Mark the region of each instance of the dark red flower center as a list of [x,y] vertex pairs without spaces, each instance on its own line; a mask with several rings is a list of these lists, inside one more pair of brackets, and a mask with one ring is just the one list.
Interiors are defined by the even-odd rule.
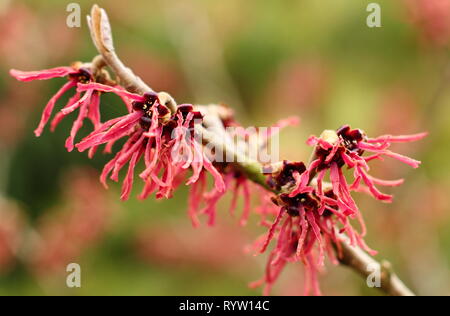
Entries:
[[297,172],[301,175],[306,171],[306,165],[302,162],[290,162],[284,161],[282,169],[276,176],[271,176],[268,180],[269,186],[278,191],[279,191],[284,187],[288,185],[295,185],[296,181],[294,177],[294,173]]
[[87,68],[86,68],[83,67],[78,70],[78,73],[72,74],[71,73],[70,77],[78,82],[83,84],[87,84],[93,81],[93,76],[91,71]]
[[358,147],[358,143],[365,140],[366,137],[364,132],[362,130],[358,129],[353,129],[353,131],[349,125],[344,125],[344,126],[337,130],[337,133],[343,142],[343,144],[347,150],[352,151],[360,151]]

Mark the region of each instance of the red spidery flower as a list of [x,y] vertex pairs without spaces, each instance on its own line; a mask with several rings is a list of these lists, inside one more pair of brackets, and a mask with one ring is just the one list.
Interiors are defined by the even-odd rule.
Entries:
[[221,190],[215,185],[210,192],[207,191],[206,175],[203,171],[200,175],[199,181],[193,184],[190,188],[188,213],[194,227],[198,227],[200,223],[198,216],[204,214],[205,214],[209,217],[208,224],[210,226],[214,226],[217,212],[217,204],[220,200],[228,191],[232,191],[232,198],[229,209],[230,215],[234,216],[237,206],[239,197],[242,195],[244,202],[244,207],[242,215],[240,219],[240,225],[245,226],[251,213],[251,191],[253,187],[252,185],[244,175],[227,165],[224,171],[222,166],[218,164],[217,168],[222,175],[224,180],[225,190]]
[[[190,104],[180,105],[173,109],[161,103],[159,95],[151,91],[142,95],[129,92],[108,79],[107,75],[93,74],[89,67],[61,67],[37,72],[20,72],[12,69],[11,74],[21,81],[41,80],[59,77],[68,77],[68,81],[47,104],[35,134],[40,136],[52,113],[59,98],[70,89],[76,88],[76,92],[65,107],[56,115],[51,124],[52,131],[66,115],[78,109],[79,113],[65,146],[70,152],[75,147],[81,152],[88,150],[92,158],[100,146],[105,145],[104,152],[111,153],[117,141],[126,138],[125,142],[112,160],[105,165],[100,180],[107,188],[107,178],[119,182],[119,173],[128,163],[128,169],[122,185],[121,200],[127,200],[130,196],[138,163],[143,160],[145,168],[138,174],[145,184],[139,198],[144,199],[154,193],[157,199],[171,198],[175,189],[184,182],[190,186],[188,213],[194,226],[200,225],[199,214],[208,216],[208,225],[215,225],[218,201],[230,190],[233,194],[229,213],[234,214],[240,195],[244,198],[244,208],[240,221],[242,225],[246,224],[251,212],[253,191],[258,192],[244,172],[233,163],[215,161],[214,152],[206,153],[196,131],[198,126],[203,127],[203,115]],[[376,186],[399,186],[404,180],[386,181],[369,175],[369,161],[390,157],[417,168],[421,162],[388,150],[392,143],[410,142],[422,139],[426,134],[403,136],[383,136],[376,138],[368,138],[363,131],[345,126],[336,131],[326,131],[319,137],[311,136],[306,143],[316,148],[310,164],[285,162],[273,170],[267,170],[267,185],[277,196],[267,191],[261,192],[260,204],[255,211],[261,215],[261,225],[269,228],[269,232],[255,243],[257,249],[262,253],[268,249],[272,239],[277,241],[270,253],[264,278],[251,286],[265,285],[264,294],[268,293],[287,263],[298,261],[303,262],[306,268],[305,294],[321,295],[318,283],[318,272],[323,268],[326,253],[336,263],[332,247],[340,247],[340,234],[347,234],[352,245],[357,245],[372,254],[376,253],[363,242],[366,230],[362,216],[351,194],[352,191],[367,192],[380,201],[391,202],[393,197],[381,192]],[[247,157],[254,147],[266,148],[271,137],[282,128],[299,123],[297,119],[291,118],[279,122],[263,134],[262,140],[256,137],[257,129],[246,130],[229,117],[220,118],[224,133],[227,127],[238,127],[226,137],[237,138],[236,154]],[[128,111],[126,115],[104,122],[100,120],[100,97],[101,93],[113,93],[122,98]],[[86,117],[93,123],[94,131],[75,145],[75,138]],[[354,181],[349,185],[343,167],[353,170]],[[207,182],[207,173],[212,174],[213,182],[211,191]],[[359,220],[360,231],[354,229],[351,222],[355,219]],[[273,216],[277,217],[273,223],[269,223],[268,218]]]
[[122,200],[128,200],[134,179],[135,166],[143,156],[146,169],[139,175],[146,183],[140,198],[144,199],[156,191],[156,198],[171,198],[174,189],[182,182],[181,180],[187,169],[192,168],[193,174],[187,181],[188,185],[195,183],[201,178],[202,170],[206,170],[214,177],[216,190],[221,193],[226,189],[222,177],[202,150],[201,146],[195,138],[194,125],[200,123],[202,119],[202,115],[194,110],[193,105],[181,105],[177,107],[176,113],[171,113],[167,107],[161,104],[156,93],[147,93],[142,96],[124,91],[124,90],[96,83],[78,85],[78,91],[87,91],[112,92],[118,95],[132,100],[133,108],[130,113],[122,117],[116,118],[102,124],[76,146],[80,152],[90,149],[95,152],[98,146],[105,144],[107,148],[111,148],[116,141],[124,137],[128,139],[116,156],[106,165],[101,176],[102,183],[107,187],[106,180],[111,172],[111,180],[118,181],[119,173],[124,166],[129,163],[128,171],[122,187]]
[[[306,143],[315,147],[311,163],[285,161],[271,166],[261,155],[261,149],[267,149],[271,138],[280,128],[297,124],[295,117],[280,121],[261,136],[260,129],[245,129],[236,122],[223,106],[194,106],[190,104],[176,105],[174,101],[162,102],[167,96],[163,93],[155,93],[124,66],[115,54],[108,19],[104,11],[95,5],[88,20],[96,48],[104,48],[111,53],[86,64],[78,63],[71,67],[62,67],[34,72],[10,71],[11,75],[21,81],[43,80],[67,76],[68,81],[49,101],[43,112],[41,121],[34,134],[40,136],[51,117],[57,102],[64,94],[73,88],[76,93],[50,123],[53,131],[64,117],[75,111],[79,112],[65,145],[68,150],[89,151],[89,157],[93,157],[101,145],[106,153],[112,153],[114,145],[120,140],[126,141],[104,168],[99,179],[106,188],[108,178],[118,183],[120,171],[129,166],[122,184],[121,200],[128,200],[133,186],[136,170],[140,161],[145,168],[138,174],[145,184],[139,198],[144,199],[153,194],[158,198],[171,198],[175,189],[184,182],[191,187],[188,213],[194,226],[200,225],[199,215],[207,215],[209,225],[215,224],[218,201],[230,190],[233,195],[229,211],[233,216],[242,195],[244,208],[239,222],[244,226],[250,217],[253,195],[261,198],[255,212],[261,216],[260,224],[268,228],[268,232],[259,238],[254,245],[260,254],[266,252],[274,241],[267,263],[265,276],[251,286],[265,286],[263,294],[268,294],[287,263],[302,261],[306,269],[305,294],[321,295],[317,276],[323,267],[326,253],[335,264],[334,247],[341,256],[343,235],[347,235],[351,245],[360,247],[372,254],[376,254],[364,242],[366,230],[361,213],[352,196],[352,192],[367,192],[380,201],[391,202],[392,196],[381,192],[377,186],[399,186],[404,180],[381,180],[369,174],[371,161],[391,157],[417,169],[421,162],[391,151],[390,144],[416,141],[425,137],[426,133],[404,136],[385,136],[370,138],[361,130],[345,126],[335,131],[326,131],[319,137],[311,136]],[[100,96],[104,93],[114,93],[122,99],[127,109],[126,115],[102,123],[100,115]],[[76,144],[76,137],[85,119],[89,119],[95,129],[86,137]],[[111,80],[104,66],[109,66],[118,76],[116,81]],[[353,170],[353,182],[348,182],[345,169]],[[353,228],[354,219],[359,223],[360,229]],[[214,149],[209,148],[205,141],[210,141]],[[117,83],[125,81],[127,89]],[[225,153],[227,159],[216,159]],[[208,173],[214,181],[208,184]],[[209,137],[202,139],[205,129]],[[227,161],[229,153],[234,161]],[[237,128],[230,132],[229,127]],[[272,224],[269,219],[275,217]]]
[[[395,136],[387,135],[376,138],[368,138],[363,131],[358,129],[353,130],[348,126],[344,126],[336,132],[327,130],[321,138],[311,136],[307,143],[312,146],[316,146],[316,154],[317,158],[310,166],[308,173],[318,173],[318,187],[321,187],[321,183],[327,170],[330,170],[330,177],[333,187],[333,191],[338,197],[340,202],[348,202],[349,194],[349,190],[358,191],[363,191],[371,193],[376,199],[387,202],[392,202],[392,196],[381,193],[375,185],[386,186],[397,186],[402,184],[403,180],[388,181],[375,178],[368,174],[369,168],[368,163],[372,160],[378,159],[382,160],[384,156],[396,159],[415,168],[419,168],[420,162],[410,158],[393,152],[388,149],[392,143],[400,143],[416,141],[425,138],[428,133],[422,133],[414,135],[400,136]],[[341,168],[346,165],[349,169],[354,169],[354,183],[348,187]],[[361,157],[365,152],[370,152],[371,156]],[[301,185],[299,185],[292,195],[301,189]],[[355,202],[349,202],[346,206],[352,206]],[[349,211],[357,211],[350,207]]]
[[[378,200],[390,202],[393,197],[382,193],[377,189],[375,185],[394,186],[402,184],[404,180],[389,181],[377,179],[369,175],[368,162],[385,156],[394,158],[415,168],[419,166],[420,162],[393,152],[388,149],[392,143],[417,141],[425,137],[426,133],[404,136],[383,136],[376,138],[368,138],[362,130],[353,130],[347,125],[336,131],[325,131],[320,138],[313,136],[308,140],[308,144],[316,147],[314,158],[308,167],[301,163],[292,163],[284,162],[282,167],[270,176],[268,183],[276,192],[281,192],[273,201],[280,209],[265,238],[260,238],[255,244],[262,254],[267,250],[271,241],[276,238],[276,245],[269,255],[265,278],[250,285],[253,286],[265,285],[264,293],[269,294],[271,288],[285,266],[289,262],[302,261],[306,268],[305,294],[321,295],[317,275],[324,263],[325,254],[328,253],[333,263],[337,262],[333,252],[333,245],[340,245],[340,234],[346,233],[352,245],[358,245],[373,255],[377,253],[365,244],[363,238],[366,233],[365,225],[360,212],[351,195],[350,191],[361,191],[370,193]],[[343,172],[343,167],[354,170],[355,181],[349,185]],[[353,228],[350,221],[357,218],[363,231],[358,232]],[[326,174],[329,174],[329,182],[324,182]],[[369,156],[362,156],[366,151],[373,154]]]
[[[74,148],[75,137],[83,124],[85,118],[90,119],[95,130],[75,146],[81,151],[89,150],[89,156],[93,157],[99,146],[105,144],[105,152],[110,153],[116,141],[127,136],[128,141],[110,162],[105,167],[101,176],[102,183],[107,187],[106,180],[111,172],[111,180],[118,181],[119,173],[124,166],[129,163],[128,171],[123,183],[121,199],[126,201],[129,197],[134,179],[134,170],[140,159],[144,157],[146,168],[139,176],[145,181],[145,186],[140,198],[144,199],[156,191],[156,198],[170,198],[174,189],[182,182],[182,177],[190,167],[194,173],[187,181],[188,185],[197,182],[201,176],[203,169],[207,170],[215,179],[215,194],[222,194],[225,190],[225,185],[222,178],[202,150],[201,145],[195,139],[194,124],[202,121],[202,115],[194,110],[192,105],[179,105],[176,113],[171,113],[167,107],[159,103],[158,96],[154,93],[147,93],[143,96],[131,93],[119,86],[111,86],[98,83],[90,68],[77,65],[73,67],[61,67],[40,71],[26,72],[11,70],[9,74],[21,81],[44,80],[55,78],[67,77],[68,81],[50,100],[44,110],[41,121],[35,132],[36,136],[40,136],[49,120],[59,99],[72,88],[76,88],[76,93],[56,116],[51,123],[52,132],[64,117],[78,109],[79,114],[73,125],[70,135],[66,142],[66,148],[71,152]],[[112,92],[121,97],[127,107],[129,113],[124,116],[102,123],[100,116],[100,94],[107,92]]]
[[[211,227],[215,222],[217,204],[224,195],[230,191],[232,195],[229,212],[234,217],[239,198],[243,197],[243,211],[239,221],[241,227],[246,225],[252,211],[252,194],[259,188],[247,178],[247,176],[232,163],[221,163],[216,161],[214,165],[223,177],[225,184],[226,190],[222,191],[215,187],[210,192],[206,192],[206,187],[205,178],[201,176],[201,181],[191,187],[189,202],[189,214],[195,228],[199,225],[198,214],[206,214],[210,217],[208,223]],[[236,146],[245,157],[253,155],[249,152],[256,146],[262,150],[267,148],[268,144],[272,137],[288,126],[295,126],[299,124],[299,118],[293,116],[279,121],[263,131],[254,128],[247,130],[233,119],[232,115],[222,122],[224,128],[233,127],[229,132],[228,137],[236,142]],[[260,201],[262,206],[264,201]],[[205,206],[202,207],[202,201]],[[224,158],[220,157],[221,161]]]
[[[41,136],[44,129],[51,117],[57,102],[64,94],[73,88],[76,88],[78,83],[88,83],[94,81],[94,76],[89,66],[83,66],[78,63],[71,67],[60,67],[46,70],[25,72],[11,69],[10,74],[18,80],[25,82],[37,80],[45,80],[57,78],[67,77],[68,81],[50,100],[43,111],[41,120],[38,127],[34,132],[37,137]],[[100,94],[93,89],[87,89],[83,95],[78,91],[69,100],[62,110],[56,114],[50,125],[51,131],[54,131],[59,123],[68,115],[76,110],[79,110],[79,114],[73,125],[69,136],[66,141],[66,147],[69,152],[74,149],[74,143],[76,135],[83,125],[84,120],[87,118],[92,122],[94,128],[99,128],[101,124],[100,111]]]
[[[207,193],[206,179],[202,173],[199,181],[191,186],[189,200],[189,209],[188,213],[195,228],[199,225],[198,215],[207,214],[209,218],[208,224],[212,226],[215,222],[217,208],[217,204],[224,195],[228,192],[232,192],[232,197],[229,212],[234,217],[238,202],[240,196],[243,198],[243,211],[239,221],[241,226],[246,226],[252,210],[252,194],[259,188],[250,181],[242,171],[237,169],[234,164],[214,161],[214,165],[223,177],[226,189],[220,191],[217,186]],[[299,124],[299,117],[291,117],[281,120],[263,132],[256,129],[247,130],[237,122],[231,116],[222,121],[224,128],[233,127],[228,136],[236,141],[237,147],[246,156],[250,154],[245,150],[247,149],[251,151],[250,147],[257,146],[261,149],[265,148],[272,137],[281,130],[289,126],[295,126]],[[257,142],[248,141],[252,139],[257,139]],[[261,205],[264,204],[261,200]]]

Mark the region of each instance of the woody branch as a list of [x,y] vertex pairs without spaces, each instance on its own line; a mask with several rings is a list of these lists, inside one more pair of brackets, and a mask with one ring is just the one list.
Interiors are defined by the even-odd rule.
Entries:
[[[120,82],[128,91],[140,94],[154,91],[135,74],[132,70],[126,67],[116,54],[113,42],[110,24],[106,12],[95,4],[88,19],[92,39],[100,55],[94,61],[93,65],[99,68],[109,66],[116,76],[116,80]],[[262,172],[263,167],[258,161],[251,161],[240,152],[234,146],[230,146],[229,140],[221,120],[221,115],[225,115],[219,106],[196,106],[198,110],[205,116],[205,124],[208,128],[201,126],[196,126],[196,132],[202,134],[203,140],[211,144],[216,148],[221,148],[226,156],[234,158],[234,162],[241,171],[245,173],[248,179],[270,191],[274,191],[267,184]],[[340,236],[341,242],[335,245],[335,251],[341,264],[350,268],[365,278],[369,277],[371,273],[367,267],[379,266],[381,270],[381,289],[386,295],[397,296],[414,296],[413,292],[409,289],[405,285],[392,270],[390,264],[386,262],[380,263],[375,260],[359,247],[351,245],[346,236]],[[162,104],[166,105],[172,112],[176,112],[177,104],[174,98],[164,91],[157,94]]]

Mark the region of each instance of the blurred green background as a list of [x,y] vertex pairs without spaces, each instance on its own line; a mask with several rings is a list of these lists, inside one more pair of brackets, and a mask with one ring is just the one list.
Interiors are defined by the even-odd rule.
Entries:
[[[371,247],[380,251],[379,259],[390,259],[398,273],[418,294],[450,295],[450,214],[449,209],[450,75],[450,10],[434,9],[423,5],[450,1],[378,0],[382,8],[382,28],[369,28],[366,24],[368,0],[280,0],[276,1],[236,0],[219,1],[191,0],[176,1],[162,0],[99,1],[98,4],[106,9],[111,19],[116,47],[123,61],[156,90],[169,91],[179,102],[204,104],[222,102],[233,107],[243,125],[267,126],[286,116],[297,115],[303,120],[299,127],[286,129],[281,138],[282,158],[307,161],[310,151],[305,142],[309,135],[348,124],[365,130],[370,135],[430,132],[430,137],[420,143],[397,146],[396,151],[423,160],[420,170],[412,170],[395,161],[374,164],[373,175],[392,179],[406,177],[405,186],[389,190],[397,197],[392,205],[381,204],[365,196],[356,196],[370,229],[366,239]],[[41,138],[35,138],[33,133],[46,102],[64,80],[20,84],[8,76],[9,69],[34,70],[66,65],[78,60],[90,61],[96,54],[83,17],[81,28],[68,28],[66,6],[72,1],[48,0],[0,0],[0,295],[260,295],[261,289],[251,290],[246,285],[264,274],[265,255],[255,257],[243,250],[265,230],[255,225],[255,217],[246,229],[227,214],[228,198],[224,201],[217,227],[193,229],[186,214],[187,190],[181,189],[173,200],[141,202],[134,198],[124,204],[119,201],[120,187],[112,184],[110,190],[104,190],[97,181],[98,173],[110,157],[99,155],[90,161],[84,154],[66,152],[63,144],[71,125],[67,120],[53,134],[47,130]],[[379,295],[376,290],[368,289],[358,276],[344,268],[330,265],[321,277],[322,291],[329,295]],[[302,293],[302,266],[297,264],[288,267],[274,289],[274,295],[296,295]],[[82,266],[82,289],[67,289],[65,266],[75,261]],[[122,108],[113,96],[103,98],[102,115],[106,118],[117,116]],[[85,17],[94,1],[78,1]],[[87,134],[91,128],[87,123],[82,134]],[[133,192],[138,195],[139,183]]]

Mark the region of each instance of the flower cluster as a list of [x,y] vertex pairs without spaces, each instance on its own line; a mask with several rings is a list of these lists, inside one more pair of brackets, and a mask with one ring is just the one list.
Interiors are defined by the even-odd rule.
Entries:
[[[114,151],[114,146],[121,138],[126,140],[110,162],[105,165],[100,179],[106,188],[108,178],[117,182],[121,171],[128,163],[128,169],[123,181],[121,199],[128,200],[130,196],[137,166],[140,160],[144,161],[145,169],[138,174],[145,184],[139,198],[144,199],[155,193],[156,198],[170,198],[177,187],[187,178],[186,184],[190,186],[190,194],[188,212],[194,226],[200,225],[199,215],[208,215],[208,225],[214,225],[218,201],[230,190],[234,193],[229,212],[234,214],[240,194],[244,195],[244,210],[240,222],[244,226],[251,212],[250,183],[243,173],[235,168],[233,164],[215,162],[204,150],[201,139],[195,130],[195,125],[202,125],[203,115],[190,104],[178,105],[175,112],[160,101],[159,95],[153,92],[148,92],[141,95],[129,92],[110,80],[104,80],[109,77],[96,69],[90,64],[75,63],[73,67],[60,67],[41,71],[29,72],[11,70],[11,75],[21,81],[43,80],[62,77],[67,77],[68,81],[51,99],[45,108],[39,125],[35,132],[36,136],[40,136],[53,113],[58,100],[71,89],[75,89],[75,94],[69,101],[55,116],[51,124],[52,132],[65,116],[77,110],[79,114],[73,125],[70,135],[66,142],[66,148],[71,152],[75,147],[81,152],[88,151],[91,159],[103,144],[105,153],[110,154]],[[122,99],[127,109],[126,115],[102,123],[100,112],[100,96],[104,93],[114,93]],[[279,122],[266,132],[265,142],[279,129],[299,123],[297,118],[290,118]],[[77,143],[75,139],[86,118],[91,121],[94,129],[89,135]],[[239,126],[233,118],[227,118],[222,121],[224,127]],[[208,184],[208,174],[212,175],[214,181],[210,190]],[[251,135],[239,135],[243,143]],[[193,174],[187,176],[189,169]]]
[[[319,137],[311,136],[307,143],[315,147],[314,156],[310,164],[286,162],[270,176],[268,183],[275,191],[280,193],[273,201],[278,208],[277,215],[265,238],[258,240],[257,245],[262,253],[266,251],[271,241],[276,238],[276,244],[269,256],[265,278],[251,285],[256,286],[266,284],[265,293],[268,294],[287,262],[302,261],[306,268],[307,276],[305,288],[305,294],[312,292],[316,295],[320,295],[317,273],[324,264],[325,254],[329,254],[332,262],[336,262],[332,247],[339,247],[341,239],[340,234],[347,234],[352,245],[359,246],[373,255],[377,253],[365,244],[363,238],[366,233],[365,225],[360,212],[351,194],[352,191],[367,192],[377,199],[386,202],[392,201],[392,196],[380,192],[376,186],[396,186],[402,184],[403,180],[389,181],[378,179],[368,174],[369,169],[368,162],[385,156],[394,158],[415,168],[419,166],[420,162],[393,152],[388,149],[392,143],[398,143],[415,141],[426,137],[425,133],[406,136],[383,136],[376,138],[368,138],[363,131],[345,126],[336,131],[326,131]],[[354,180],[352,184],[348,183],[343,169],[352,169]],[[361,227],[361,233],[354,229],[350,222],[357,218]],[[364,156],[365,151],[372,154]],[[329,182],[324,181],[328,175]]]
[[[272,241],[277,241],[270,253],[264,278],[251,286],[264,285],[267,294],[287,263],[299,261],[304,263],[307,274],[305,292],[319,295],[318,273],[324,264],[326,253],[335,263],[334,249],[340,250],[341,234],[348,236],[351,244],[362,248],[371,254],[376,254],[363,242],[366,231],[361,213],[352,196],[351,192],[366,192],[382,202],[392,202],[392,196],[381,192],[377,186],[399,186],[404,180],[381,180],[369,174],[371,161],[391,157],[417,169],[420,162],[389,150],[392,144],[421,140],[426,134],[370,138],[361,130],[345,126],[335,131],[326,131],[319,137],[311,136],[306,143],[314,148],[314,154],[310,163],[294,162],[284,162],[278,165],[267,167],[257,180],[236,162],[215,162],[214,153],[208,153],[199,134],[206,125],[205,115],[192,105],[184,104],[173,107],[163,101],[161,95],[151,91],[141,94],[132,93],[109,79],[108,75],[89,64],[77,64],[71,67],[63,67],[37,72],[24,72],[12,70],[11,75],[21,81],[42,80],[66,76],[68,81],[51,99],[44,110],[41,121],[34,134],[40,137],[54,110],[57,102],[68,90],[75,89],[75,94],[53,119],[51,126],[52,131],[64,117],[76,110],[80,111],[66,142],[66,148],[71,152],[75,147],[81,152],[87,151],[92,158],[102,145],[105,153],[112,153],[116,144],[123,143],[112,159],[105,165],[100,180],[107,188],[107,180],[119,181],[120,172],[128,165],[128,169],[123,181],[121,199],[126,201],[130,196],[138,164],[142,161],[144,168],[138,174],[145,184],[139,198],[144,199],[153,194],[159,199],[172,197],[174,190],[184,182],[190,186],[188,212],[194,226],[200,225],[199,215],[207,215],[209,226],[215,223],[218,201],[230,190],[233,194],[229,213],[234,214],[239,197],[243,196],[244,209],[240,221],[242,225],[246,225],[252,210],[252,195],[260,197],[259,205],[254,211],[262,216],[261,224],[270,230],[255,243],[260,253],[267,252]],[[102,123],[100,112],[100,96],[104,93],[113,93],[123,99],[127,114]],[[271,136],[281,128],[298,123],[293,118],[276,123],[277,129],[269,129],[257,147],[266,146]],[[89,119],[95,129],[86,137],[77,143],[76,137],[85,119]],[[250,146],[254,135],[243,129],[241,133],[226,136],[232,138],[237,137],[240,143]],[[239,126],[232,117],[218,117],[222,135],[226,135],[226,126]],[[347,169],[353,171],[353,180],[348,182]],[[355,219],[359,222],[360,229],[355,229],[352,224]],[[246,156],[239,147],[234,154]],[[213,179],[212,184],[208,185],[208,174]],[[275,217],[275,221],[270,223],[271,217]]]
[[[192,222],[195,227],[199,225],[198,214],[207,214],[209,217],[208,225],[214,225],[215,221],[217,205],[218,201],[228,192],[232,192],[232,197],[229,210],[230,215],[234,216],[238,203],[239,197],[243,197],[243,210],[240,220],[241,226],[246,226],[252,210],[252,195],[257,192],[260,196],[265,196],[266,192],[259,193],[258,188],[241,169],[237,168],[235,163],[231,162],[222,162],[214,161],[214,165],[223,178],[226,190],[222,191],[215,188],[209,192],[206,191],[206,180],[203,174],[200,181],[191,186],[189,202],[189,212]],[[220,123],[225,128],[231,128],[225,137],[234,140],[236,149],[243,155],[245,159],[256,159],[259,157],[253,157],[255,147],[261,149],[265,149],[273,136],[281,130],[289,126],[297,126],[300,120],[296,117],[290,117],[279,121],[263,131],[254,128],[246,129],[235,120],[231,113],[224,118],[222,118]],[[257,209],[261,210],[265,204],[262,198]],[[222,155],[218,155],[217,160],[224,161]],[[260,213],[263,217],[267,215],[264,211]],[[201,205],[202,200],[204,205]]]
[[[126,142],[111,161],[105,166],[101,176],[102,183],[107,186],[106,181],[108,177],[115,181],[119,181],[119,173],[128,163],[128,171],[123,182],[121,199],[126,201],[131,193],[136,165],[143,158],[146,168],[140,174],[145,186],[139,198],[145,199],[154,192],[157,198],[171,198],[174,189],[182,183],[188,169],[192,169],[192,174],[187,181],[188,185],[193,184],[205,177],[205,171],[213,175],[216,195],[225,192],[225,184],[222,177],[209,159],[203,152],[201,144],[196,140],[194,125],[201,124],[202,116],[191,104],[179,105],[174,113],[165,105],[161,103],[157,94],[150,92],[140,95],[128,92],[119,85],[108,83],[104,76],[94,75],[95,71],[88,63],[87,66],[78,63],[71,67],[63,67],[33,72],[26,72],[11,70],[11,75],[21,81],[43,80],[67,76],[68,81],[51,99],[45,108],[39,125],[35,132],[36,136],[40,136],[49,120],[59,99],[72,88],[76,88],[76,93],[56,115],[51,123],[52,132],[64,117],[76,110],[80,112],[73,125],[70,135],[66,142],[66,148],[71,152],[75,147],[81,152],[89,150],[89,156],[93,157],[99,146],[105,145],[105,153],[111,153],[116,142],[125,137]],[[100,121],[100,95],[110,92],[121,97],[126,106],[128,114],[105,122]],[[75,139],[86,118],[92,122],[94,131],[75,145]]]
[[105,144],[108,151],[121,138],[127,139],[122,148],[110,162],[104,168],[101,178],[106,187],[106,178],[111,172],[111,179],[117,181],[121,169],[128,163],[129,167],[123,184],[122,199],[127,200],[130,194],[133,182],[135,168],[140,159],[144,156],[145,170],[139,175],[145,182],[145,186],[140,196],[143,200],[156,191],[156,198],[170,198],[175,188],[181,184],[187,170],[192,168],[192,176],[187,180],[188,185],[195,183],[201,178],[203,169],[207,171],[215,178],[215,185],[221,193],[226,189],[222,177],[202,150],[201,145],[195,138],[194,125],[202,122],[202,114],[195,111],[193,106],[187,104],[178,106],[176,112],[172,113],[166,106],[161,104],[157,94],[153,93],[146,93],[142,96],[124,91],[120,89],[98,84],[79,85],[78,91],[88,91],[92,89],[103,92],[113,92],[125,98],[132,99],[132,109],[129,114],[106,122],[75,146],[82,152],[88,149],[95,152],[99,145]]
[[[45,80],[57,78],[67,77],[67,82],[63,86],[49,101],[43,111],[40,123],[34,133],[37,137],[41,136],[53,113],[58,100],[67,92],[77,87],[78,84],[84,84],[92,82],[96,79],[90,65],[84,65],[77,63],[70,67],[61,67],[40,71],[34,71],[26,72],[15,70],[10,71],[11,75],[20,81],[27,82],[37,80]],[[60,122],[68,115],[77,110],[79,111],[78,117],[74,123],[69,136],[66,141],[66,149],[71,152],[74,148],[74,141],[86,118],[90,120],[95,128],[99,128],[101,124],[100,111],[100,93],[93,89],[88,89],[83,96],[79,90],[70,98],[68,102],[54,117],[50,124],[51,131],[54,131]]]

